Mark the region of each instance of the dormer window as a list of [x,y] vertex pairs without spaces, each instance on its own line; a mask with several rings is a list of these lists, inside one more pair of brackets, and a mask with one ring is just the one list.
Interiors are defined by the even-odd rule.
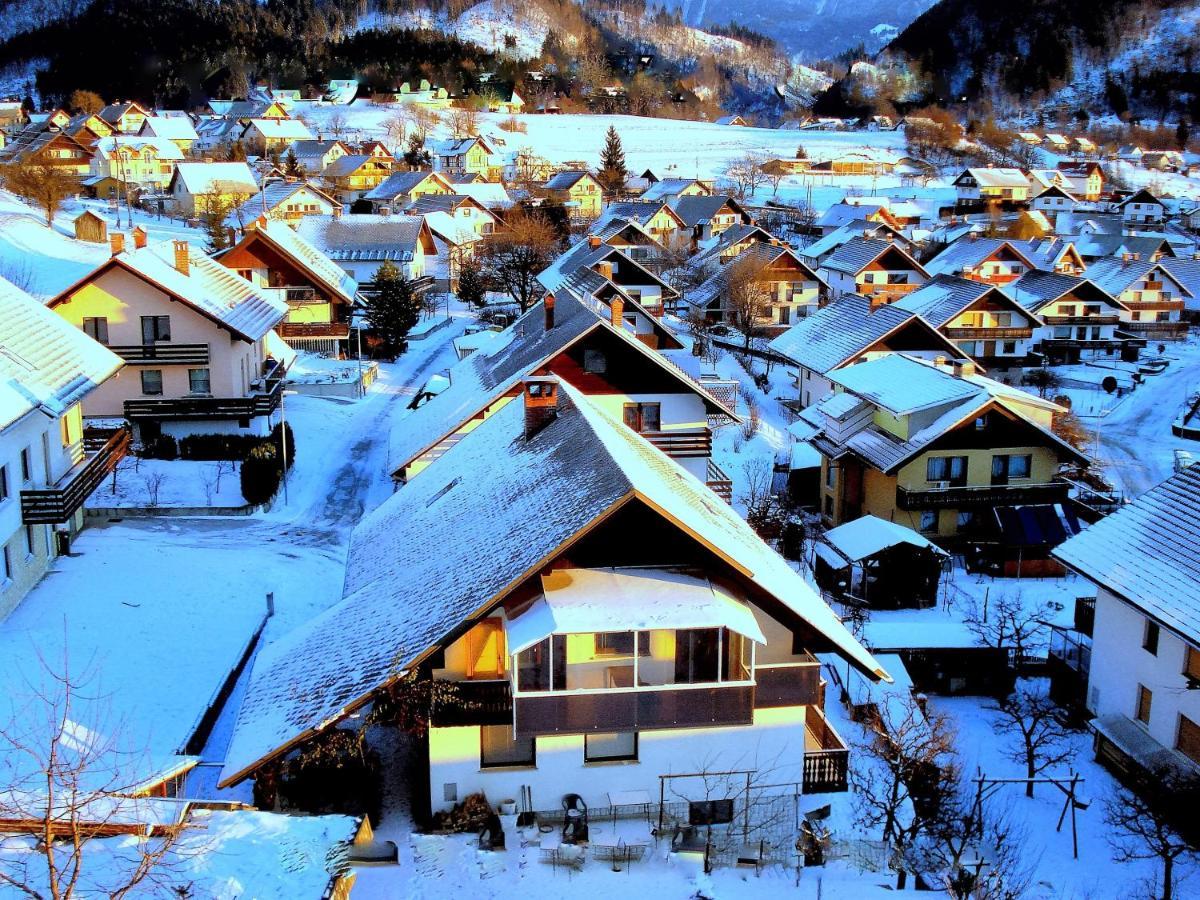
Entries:
[[601,351],[587,348],[584,352],[583,367],[585,372],[593,374],[605,374],[607,370],[607,366],[606,355]]

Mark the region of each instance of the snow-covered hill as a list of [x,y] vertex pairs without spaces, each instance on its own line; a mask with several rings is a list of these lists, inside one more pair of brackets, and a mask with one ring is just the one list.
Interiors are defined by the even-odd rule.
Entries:
[[355,26],[356,30],[398,28],[425,29],[438,31],[477,45],[490,52],[506,55],[517,60],[531,59],[539,55],[549,29],[549,20],[543,9],[535,2],[516,2],[512,0],[484,0],[453,18],[444,11],[437,12],[416,3],[411,10],[398,13],[367,12],[359,18]]

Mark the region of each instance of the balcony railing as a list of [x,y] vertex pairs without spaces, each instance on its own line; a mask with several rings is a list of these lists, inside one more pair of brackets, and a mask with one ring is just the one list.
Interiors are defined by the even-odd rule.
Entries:
[[46,524],[55,525],[67,522],[127,453],[130,446],[130,432],[128,428],[121,428],[110,437],[98,451],[70,470],[51,488],[38,490],[22,490],[21,495],[22,520],[26,524]]
[[284,369],[280,364],[266,378],[262,388],[244,397],[186,397],[175,399],[154,400],[150,399],[128,400],[124,403],[125,416],[129,419],[149,418],[163,420],[194,420],[247,419],[272,414],[279,406],[282,395]]
[[801,662],[774,664],[756,664],[755,669],[756,684],[754,704],[757,709],[813,705],[819,705],[821,696],[821,681],[820,664],[816,659]]
[[281,338],[328,338],[343,339],[349,337],[349,323],[304,323],[286,322],[280,324],[276,329]]
[[1097,326],[1107,324],[1116,324],[1120,322],[1119,315],[1115,314],[1103,314],[1080,316],[1044,316],[1043,320],[1046,325],[1070,325]]
[[113,345],[108,348],[121,357],[126,363],[134,365],[185,365],[208,366],[210,358],[209,346],[205,344],[189,344],[156,343],[132,345]]
[[1003,485],[981,485],[938,487],[913,489],[897,486],[897,507],[906,510],[920,510],[942,507],[958,507],[982,505],[1010,505],[1063,503],[1067,500],[1070,486],[1060,481],[1043,484],[1018,483]]
[[707,474],[706,483],[711,490],[728,503],[732,503],[733,489],[733,483],[726,473],[710,459],[707,465]]
[[842,792],[848,789],[847,777],[849,752],[844,742],[829,724],[820,708],[811,704],[805,709],[806,723],[806,744],[803,767],[803,793]]
[[1132,310],[1151,311],[1182,311],[1185,307],[1185,302],[1181,299],[1158,299],[1154,300],[1133,300],[1125,301],[1125,305]]
[[592,693],[537,695],[525,694],[515,696],[515,730],[519,737],[561,733],[565,734],[719,726],[749,725],[753,722],[754,685],[720,685],[712,686],[645,690],[601,691]]
[[660,450],[673,458],[712,457],[712,434],[708,427],[692,431],[642,431],[642,435]]
[[1167,337],[1181,337],[1187,334],[1188,326],[1186,322],[1176,321],[1174,322],[1128,322],[1121,324],[1124,330],[1141,335],[1149,335]]
[[945,329],[945,337],[954,340],[984,340],[1027,339],[1032,337],[1033,329],[1029,327],[993,327],[981,326],[979,327],[953,327]]
[[431,724],[440,727],[470,725],[486,725],[511,724],[513,705],[509,680],[455,682],[450,692],[452,696],[435,699],[431,711]]

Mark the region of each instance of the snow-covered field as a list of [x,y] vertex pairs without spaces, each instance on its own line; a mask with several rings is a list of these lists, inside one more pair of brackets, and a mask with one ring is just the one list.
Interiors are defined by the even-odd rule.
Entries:
[[121,462],[114,476],[108,477],[86,503],[88,508],[242,507],[246,502],[241,493],[238,466],[230,462],[205,462],[186,460],[163,461],[131,457]]

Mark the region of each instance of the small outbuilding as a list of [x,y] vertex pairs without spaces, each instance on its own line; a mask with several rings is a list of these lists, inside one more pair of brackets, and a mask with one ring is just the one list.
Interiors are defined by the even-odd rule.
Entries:
[[108,243],[108,222],[101,216],[90,210],[86,210],[75,218],[73,225],[76,239],[92,243]]
[[866,515],[827,531],[815,544],[814,574],[819,587],[849,601],[857,601],[872,609],[924,608],[935,605],[942,572],[950,555],[913,529],[870,515]]

